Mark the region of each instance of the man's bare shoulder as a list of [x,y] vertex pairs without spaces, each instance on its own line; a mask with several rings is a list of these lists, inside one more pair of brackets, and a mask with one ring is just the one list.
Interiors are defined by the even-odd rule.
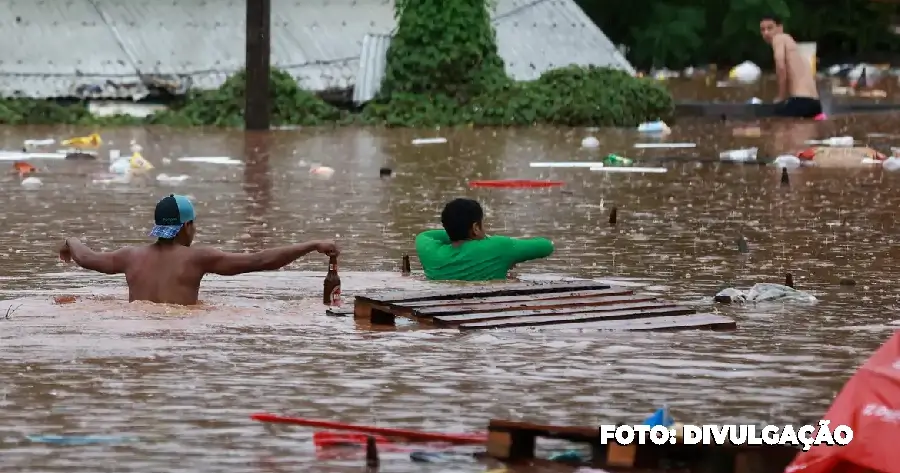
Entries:
[[781,33],[774,36],[772,40],[773,46],[784,46],[788,47],[795,46],[796,42],[790,34],[785,33]]

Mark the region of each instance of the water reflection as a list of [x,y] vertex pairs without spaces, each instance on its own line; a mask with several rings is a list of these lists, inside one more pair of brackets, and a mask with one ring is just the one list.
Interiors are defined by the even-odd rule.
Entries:
[[[266,411],[349,422],[448,431],[482,430],[491,416],[567,423],[634,422],[668,401],[679,420],[710,422],[795,420],[818,416],[853,369],[897,326],[896,241],[897,174],[873,168],[795,170],[790,189],[781,189],[777,169],[718,163],[718,151],[757,145],[771,158],[807,139],[847,133],[864,140],[868,131],[886,132],[897,115],[840,118],[820,124],[761,121],[762,137],[733,137],[731,125],[686,121],[664,140],[697,142],[698,148],[670,150],[635,149],[633,144],[649,140],[630,131],[534,129],[417,131],[369,129],[299,130],[252,136],[230,131],[106,130],[103,139],[123,144],[136,137],[147,142],[145,156],[167,174],[189,174],[193,178],[177,186],[158,184],[113,189],[91,186],[87,176],[105,163],[42,162],[43,189],[23,191],[11,176],[1,175],[0,314],[9,303],[22,307],[0,324],[0,453],[9,471],[62,472],[113,464],[127,470],[154,471],[358,471],[362,462],[349,458],[318,465],[307,429],[257,426],[247,418],[252,412]],[[574,276],[636,278],[654,292],[706,306],[709,296],[722,287],[781,281],[785,272],[822,300],[814,307],[766,306],[714,308],[739,320],[735,333],[688,332],[667,334],[557,333],[528,331],[462,334],[447,330],[373,333],[357,331],[352,320],[324,316],[319,297],[327,261],[317,254],[301,259],[287,271],[205,279],[200,295],[206,306],[195,310],[126,302],[124,280],[60,266],[49,250],[61,235],[81,234],[94,249],[144,242],[157,198],[172,191],[192,195],[198,210],[200,241],[237,251],[318,238],[336,238],[343,244],[342,281],[348,295],[371,288],[432,288],[420,275],[401,277],[396,267],[418,231],[438,224],[441,204],[456,196],[472,196],[484,202],[492,231],[516,236],[541,235],[552,238],[559,249],[552,257],[517,268],[524,278],[553,273]],[[528,167],[531,161],[599,160],[608,151],[667,166],[667,174],[639,175]],[[62,448],[23,442],[24,435],[50,433],[132,435],[142,440],[122,447],[94,446]],[[556,190],[469,190],[468,179],[561,179],[567,184]],[[16,148],[23,139],[85,132],[50,128],[0,128],[2,149]],[[247,161],[244,167],[176,161],[184,156],[233,156]],[[404,455],[384,456],[386,471],[422,471]],[[330,181],[311,178],[307,165],[317,162],[337,170]],[[447,136],[448,144],[413,147],[413,137]],[[580,140],[591,134],[603,143],[599,150],[580,150]],[[733,242],[741,233],[750,241],[750,254],[740,255]],[[900,144],[900,137],[868,140],[876,148]],[[53,295],[79,295],[75,304],[55,305]],[[606,221],[611,205],[619,207],[619,224],[611,228]],[[395,169],[396,178],[379,179],[381,165]],[[484,467],[461,463],[453,471],[484,471]],[[857,287],[839,287],[840,278],[855,278]]]
[[254,250],[260,250],[265,242],[269,237],[268,209],[272,206],[272,181],[270,174],[269,162],[272,134],[261,132],[245,132],[244,137],[244,158],[243,189],[246,194],[246,217],[249,224],[246,230],[248,248]]

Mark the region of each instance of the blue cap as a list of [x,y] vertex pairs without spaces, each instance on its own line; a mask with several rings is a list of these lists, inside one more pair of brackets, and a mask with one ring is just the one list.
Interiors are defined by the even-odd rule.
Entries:
[[172,194],[160,200],[156,206],[155,213],[155,225],[150,233],[150,236],[165,239],[174,239],[185,223],[193,221],[195,217],[194,209],[189,199],[185,196]]

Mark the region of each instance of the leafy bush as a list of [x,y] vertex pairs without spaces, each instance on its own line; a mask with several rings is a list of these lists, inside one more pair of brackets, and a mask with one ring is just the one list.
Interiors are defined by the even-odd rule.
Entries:
[[[174,126],[213,126],[242,127],[244,119],[244,109],[246,97],[246,71],[242,70],[225,81],[222,86],[215,90],[190,92],[187,98],[177,106],[149,117],[150,123]],[[328,104],[312,93],[299,88],[295,79],[286,72],[273,68],[270,75],[270,97],[272,105],[272,124],[277,125],[291,125],[314,126],[333,122],[343,118],[340,110]]]
[[635,78],[621,71],[606,68],[573,66],[546,72],[535,82],[515,82],[506,76],[497,48],[486,0],[458,0],[450,2],[435,0],[399,0],[396,5],[398,29],[388,51],[385,77],[379,96],[363,111],[368,119],[392,126],[412,127],[468,124],[481,125],[527,125],[539,123],[579,126],[634,126],[646,120],[671,117],[674,105],[671,95],[660,85],[651,81]]

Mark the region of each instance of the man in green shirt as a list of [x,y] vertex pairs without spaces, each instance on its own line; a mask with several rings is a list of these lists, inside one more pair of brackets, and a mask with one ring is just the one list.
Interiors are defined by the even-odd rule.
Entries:
[[518,263],[546,257],[553,253],[554,247],[550,240],[543,238],[518,239],[502,236],[486,236],[483,226],[483,209],[476,200],[458,198],[446,204],[440,219],[445,230],[429,230],[418,235],[415,240],[416,250],[427,279],[432,280],[450,280],[473,281],[503,280],[507,278],[508,271]]

